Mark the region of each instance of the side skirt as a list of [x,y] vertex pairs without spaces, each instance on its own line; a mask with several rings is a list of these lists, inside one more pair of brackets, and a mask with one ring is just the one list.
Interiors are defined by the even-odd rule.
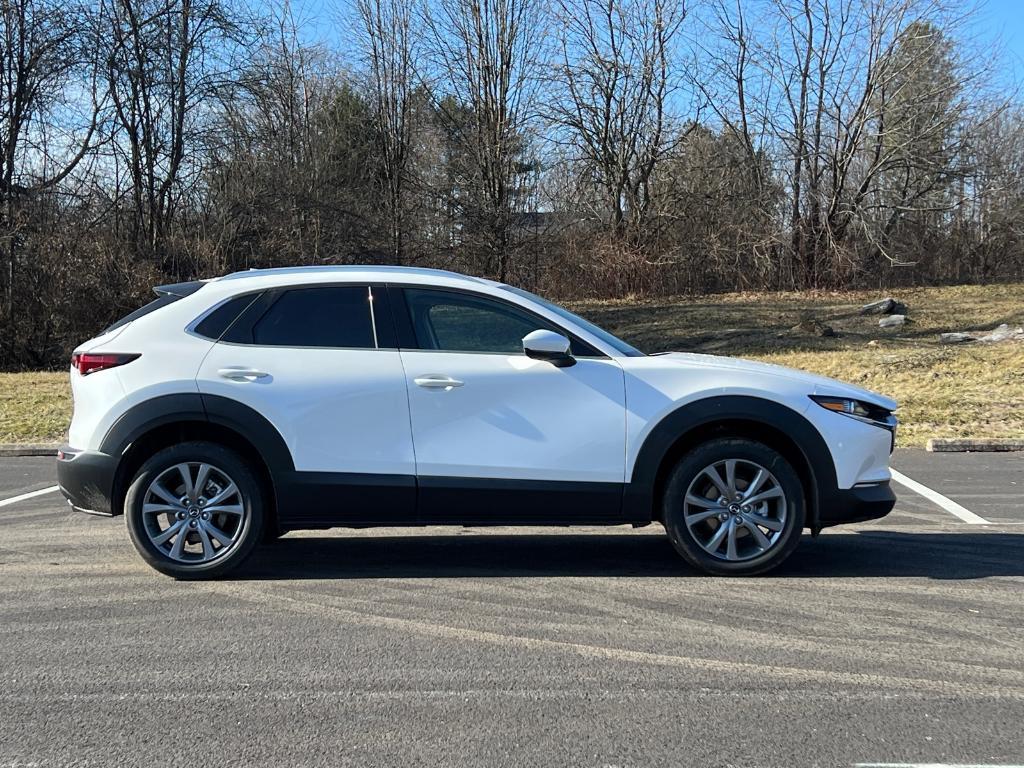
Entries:
[[539,525],[612,524],[630,522],[622,516],[623,483],[545,481],[440,477],[418,477],[418,519],[425,524],[500,525]]
[[416,478],[411,475],[395,475],[319,472],[286,471],[274,477],[278,511],[278,523],[286,529],[319,528],[337,526],[391,525],[410,525],[416,523]]
[[602,525],[638,522],[624,514],[622,504],[624,485],[619,483],[577,482],[436,477],[291,471],[276,477],[279,523],[284,529],[426,525]]

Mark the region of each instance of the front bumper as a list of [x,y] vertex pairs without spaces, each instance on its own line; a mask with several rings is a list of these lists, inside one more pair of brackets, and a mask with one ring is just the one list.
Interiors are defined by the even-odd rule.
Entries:
[[896,497],[887,480],[886,482],[860,486],[849,489],[837,489],[827,500],[822,498],[818,517],[819,527],[827,527],[847,523],[859,522],[881,518],[888,514],[895,505]]
[[101,452],[77,450],[65,445],[58,453],[57,464],[58,485],[62,493],[74,509],[95,514],[109,515],[113,514],[112,501],[115,473],[117,468],[117,459]]

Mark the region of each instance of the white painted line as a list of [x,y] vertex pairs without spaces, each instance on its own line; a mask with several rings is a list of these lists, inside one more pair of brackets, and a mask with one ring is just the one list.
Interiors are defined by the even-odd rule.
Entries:
[[59,487],[55,485],[50,487],[30,492],[9,498],[0,500],[0,507],[10,505],[25,500],[50,493],[59,490]]
[[920,483],[906,476],[894,469],[890,468],[893,480],[924,497],[968,524],[978,524],[987,525],[989,522],[943,495]]
[[1024,765],[996,764],[958,764],[936,763],[855,763],[853,768],[1024,768]]

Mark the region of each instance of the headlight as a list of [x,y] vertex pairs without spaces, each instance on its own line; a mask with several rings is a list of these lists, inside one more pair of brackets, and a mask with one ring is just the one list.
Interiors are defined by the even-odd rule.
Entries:
[[892,412],[882,407],[866,402],[853,399],[829,396],[813,395],[810,398],[823,408],[855,418],[889,430],[895,430],[897,421]]

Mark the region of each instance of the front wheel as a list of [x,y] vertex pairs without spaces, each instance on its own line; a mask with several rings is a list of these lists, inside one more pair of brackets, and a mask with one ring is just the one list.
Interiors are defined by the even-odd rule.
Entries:
[[197,441],[177,445],[159,451],[141,466],[128,491],[125,503],[126,522],[132,542],[149,565],[161,572],[179,579],[215,578],[238,566],[247,558],[261,538],[264,519],[259,483],[245,461],[236,452],[217,444]]
[[719,575],[750,575],[764,572],[778,566],[798,544],[806,516],[805,494],[799,476],[783,455],[766,445],[747,439],[723,438],[704,443],[683,457],[673,470],[666,485],[663,501],[664,523],[670,539],[677,550],[690,564],[708,573]]

